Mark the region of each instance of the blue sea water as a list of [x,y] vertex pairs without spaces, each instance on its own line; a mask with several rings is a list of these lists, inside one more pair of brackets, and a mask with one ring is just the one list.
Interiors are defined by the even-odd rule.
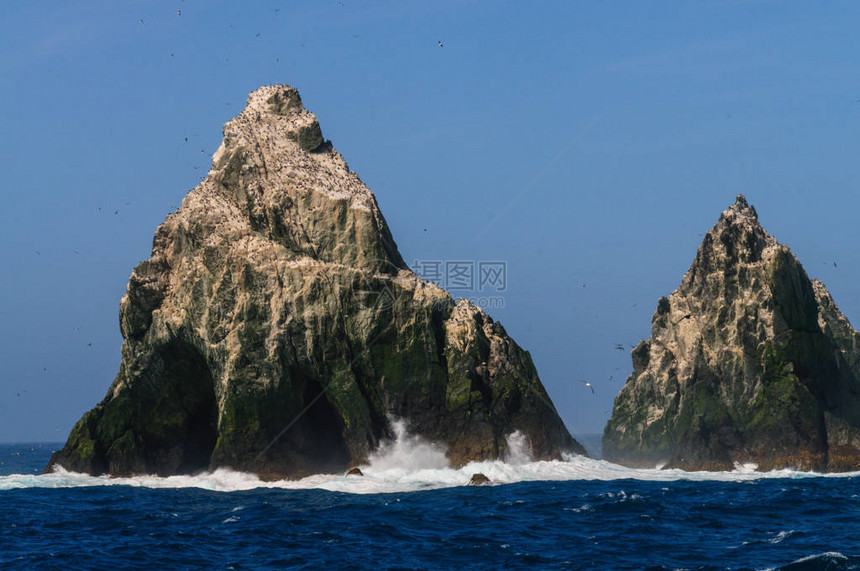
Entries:
[[[849,569],[860,568],[860,475],[814,476],[790,472],[761,475],[748,469],[712,474],[626,469],[596,460],[571,458],[564,462],[531,462],[523,458],[477,464],[458,470],[442,466],[438,450],[406,437],[371,460],[364,477],[317,476],[296,482],[263,483],[251,475],[222,471],[193,477],[109,479],[66,473],[39,475],[56,445],[0,445],[0,569],[76,568],[257,569],[437,569]],[[483,471],[498,484],[484,487],[464,486],[471,472]]]

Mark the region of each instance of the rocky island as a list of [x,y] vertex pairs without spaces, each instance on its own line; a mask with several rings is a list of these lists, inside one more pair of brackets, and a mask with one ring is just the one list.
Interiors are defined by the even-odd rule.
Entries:
[[563,451],[584,454],[584,449],[570,436],[540,381],[530,357],[484,311],[419,278],[405,265],[372,193],[323,136],[316,117],[305,109],[296,89],[283,85],[263,87],[250,94],[245,110],[225,125],[223,143],[214,155],[212,170],[155,232],[151,257],[134,268],[120,307],[120,328],[124,339],[120,369],[105,398],[75,425],[64,448],[53,455],[47,470],[60,466],[71,471],[110,475],[191,473],[223,467],[253,472],[269,478],[292,478],[320,472],[341,472],[365,460],[383,439],[391,437],[391,418],[405,419],[411,432],[446,446],[452,465],[504,456],[507,435],[517,430],[526,436],[536,459],[558,458]]
[[785,468],[820,471],[848,471],[860,469],[860,339],[821,282],[810,279],[795,256],[761,227],[755,209],[741,195],[706,235],[678,290],[660,299],[652,319],[652,335],[632,351],[634,371],[617,398],[603,437],[603,453],[606,460],[630,466],[680,468],[690,470],[729,470],[739,464],[753,463],[761,470]]

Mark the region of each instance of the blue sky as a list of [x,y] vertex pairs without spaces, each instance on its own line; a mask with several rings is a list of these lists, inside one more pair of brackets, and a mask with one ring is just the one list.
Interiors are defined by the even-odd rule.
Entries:
[[[63,440],[74,422],[103,397],[119,366],[118,305],[132,268],[149,255],[154,229],[206,172],[224,123],[241,110],[248,92],[263,84],[288,83],[298,88],[329,139],[375,193],[406,260],[506,261],[508,282],[503,307],[489,311],[533,357],[550,395],[574,434],[602,431],[614,398],[631,369],[629,346],[648,336],[656,301],[677,287],[705,232],[740,192],[757,208],[764,227],[793,249],[812,277],[822,278],[849,319],[860,324],[860,194],[860,130],[860,5],[853,3],[710,2],[706,3],[490,2],[234,2],[220,1],[52,2],[0,1],[0,154],[2,161],[0,225],[0,441]],[[594,396],[577,379],[591,380]]]

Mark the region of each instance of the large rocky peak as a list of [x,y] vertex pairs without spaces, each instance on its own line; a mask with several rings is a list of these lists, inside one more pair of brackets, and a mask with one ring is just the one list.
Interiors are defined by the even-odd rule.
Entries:
[[584,452],[569,434],[550,402],[529,356],[494,321],[467,301],[454,301],[445,291],[420,279],[405,266],[373,195],[323,136],[317,118],[305,109],[296,90],[288,86],[269,86],[253,91],[243,112],[228,122],[209,174],[156,231],[151,257],[134,268],[119,311],[123,340],[121,367],[105,399],[76,423],[65,446],[48,465],[96,474],[185,473],[225,466],[273,477],[294,477],[316,472],[339,471],[363,461],[382,439],[392,437],[391,419],[405,419],[411,431],[446,446],[453,464],[504,456],[507,436],[517,430],[526,435],[536,458],[558,458],[562,451]]
[[695,259],[676,291],[659,300],[652,322],[652,336],[632,350],[634,370],[618,397],[604,433],[604,457],[612,461],[637,466],[663,465],[691,469],[730,469],[737,463],[755,463],[762,469],[789,467],[816,470],[858,469],[860,463],[860,366],[858,337],[821,283],[811,281],[788,247],[780,244],[761,227],[755,209],[740,195],[705,236]]

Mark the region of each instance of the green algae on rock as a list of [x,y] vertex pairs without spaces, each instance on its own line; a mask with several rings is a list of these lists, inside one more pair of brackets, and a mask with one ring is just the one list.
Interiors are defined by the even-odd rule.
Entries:
[[652,320],[652,336],[632,350],[634,371],[617,398],[603,437],[603,457],[612,462],[641,467],[660,465],[691,470],[729,470],[739,464],[755,463],[760,470],[791,468],[819,471],[860,470],[860,336],[848,323],[821,282],[810,280],[798,260],[761,227],[755,210],[741,195],[705,236],[694,261],[679,286],[668,298],[661,298]]
[[562,452],[586,453],[568,432],[546,394],[529,355],[480,309],[417,277],[404,263],[372,193],[324,138],[316,117],[305,109],[295,88],[269,85],[250,94],[246,109],[224,126],[224,141],[214,156],[212,170],[155,232],[151,258],[135,267],[121,303],[122,363],[107,396],[75,425],[64,448],[53,456],[47,470],[57,467],[93,474],[175,474],[227,467],[276,478],[324,472],[339,473],[365,460],[382,439],[392,437],[390,418],[404,419],[413,433],[445,445],[454,465],[504,456],[507,435],[518,430],[528,438],[535,459],[559,458]]

